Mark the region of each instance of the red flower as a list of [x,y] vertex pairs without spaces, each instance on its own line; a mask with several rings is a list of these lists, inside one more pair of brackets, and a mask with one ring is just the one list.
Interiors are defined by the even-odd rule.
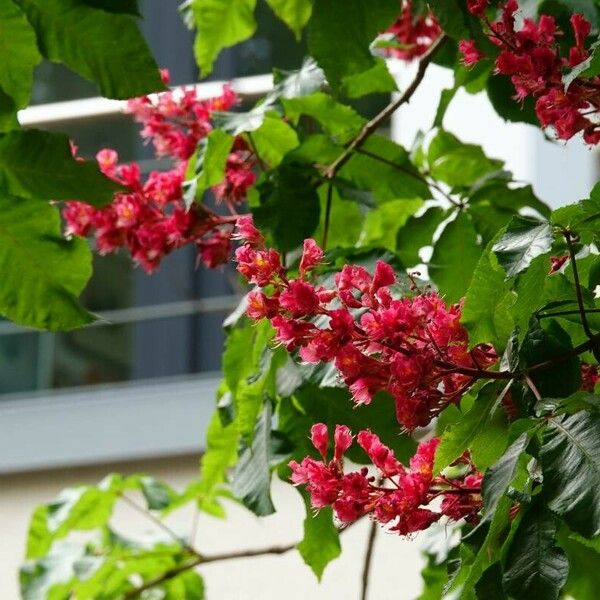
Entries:
[[464,40],[459,42],[459,50],[463,56],[463,63],[467,66],[471,66],[477,63],[483,58],[483,54],[477,49],[475,40]]

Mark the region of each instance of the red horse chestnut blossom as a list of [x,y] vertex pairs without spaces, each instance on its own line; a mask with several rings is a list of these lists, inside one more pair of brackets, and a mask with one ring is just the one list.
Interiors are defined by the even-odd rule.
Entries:
[[496,353],[490,345],[479,345],[469,351],[467,332],[460,324],[461,304],[449,306],[434,292],[424,292],[410,298],[394,298],[390,288],[397,280],[391,265],[377,261],[373,275],[360,265],[346,265],[336,274],[334,288],[328,289],[310,282],[311,273],[323,260],[323,252],[313,240],[306,240],[297,278],[289,278],[278,252],[264,247],[264,241],[247,216],[239,221],[237,238],[247,241],[236,250],[237,269],[249,282],[272,291],[269,295],[257,288],[248,295],[247,315],[252,319],[268,318],[276,331],[275,339],[289,351],[297,351],[301,360],[308,363],[333,362],[357,404],[369,404],[378,392],[385,391],[395,398],[397,420],[408,430],[425,425],[450,403],[456,403],[476,379],[486,374],[485,369],[496,362]]
[[[292,471],[291,481],[296,485],[305,485],[311,497],[312,506],[317,509],[332,505],[338,519],[347,524],[369,514],[377,521],[402,535],[408,535],[427,528],[445,515],[454,520],[466,519],[469,523],[476,523],[482,506],[481,489],[482,475],[476,470],[467,453],[454,464],[461,466],[461,476],[450,478],[444,476],[432,477],[435,452],[439,442],[437,438],[420,443],[407,468],[398,460],[391,449],[383,444],[377,435],[368,430],[359,431],[357,441],[378,471],[378,476],[370,474],[368,469],[364,468],[357,472],[343,473],[343,454],[352,446],[353,436],[347,426],[339,425],[335,427],[333,458],[328,460],[328,430],[326,425],[320,423],[313,426],[311,432],[311,441],[321,456],[321,461],[306,456],[301,462],[291,461],[289,465]],[[442,498],[438,508],[434,510],[431,505],[438,498]]]
[[[586,41],[591,31],[591,24],[581,14],[573,14],[570,21],[575,43],[563,57],[558,38],[563,35],[552,16],[542,15],[537,22],[529,18],[525,18],[520,29],[516,30],[516,14],[519,7],[516,0],[510,0],[501,6],[501,19],[491,23],[486,17],[487,0],[471,0],[466,4],[471,13],[486,22],[490,41],[501,49],[495,60],[496,72],[510,77],[516,92],[515,99],[521,101],[530,96],[536,99],[535,109],[540,125],[554,129],[558,138],[567,140],[582,131],[586,143],[595,144],[600,143],[600,128],[598,121],[600,106],[600,76],[587,79],[576,77],[566,87],[563,79],[564,69],[576,67],[589,57]],[[465,40],[459,44],[466,65],[473,65],[484,57],[473,40]]]
[[401,12],[399,17],[388,29],[386,33],[391,35],[398,46],[386,48],[384,53],[388,56],[408,61],[422,56],[437,39],[441,35],[442,31],[437,21],[428,9],[421,13],[417,13],[413,4],[412,0],[401,0]]
[[[226,263],[230,255],[233,225],[237,217],[235,206],[244,200],[248,189],[255,181],[255,156],[242,138],[236,138],[226,164],[224,181],[213,188],[216,199],[229,209],[231,216],[220,216],[204,205],[196,203],[189,208],[185,205],[182,186],[188,161],[199,143],[212,129],[211,116],[214,111],[228,110],[238,101],[230,86],[224,86],[222,96],[206,100],[199,99],[195,86],[129,100],[128,110],[143,127],[141,136],[153,144],[157,158],[166,157],[172,159],[173,167],[165,171],[151,171],[144,182],[138,164],[119,164],[117,152],[109,149],[100,151],[96,157],[101,171],[123,187],[108,206],[98,209],[81,202],[67,202],[63,212],[67,234],[82,236],[94,235],[98,251],[102,254],[113,252],[122,247],[128,249],[134,261],[149,272],[155,270],[166,255],[179,248],[191,244],[196,246],[199,259],[210,269]],[[168,82],[168,76],[163,72],[164,79]]]

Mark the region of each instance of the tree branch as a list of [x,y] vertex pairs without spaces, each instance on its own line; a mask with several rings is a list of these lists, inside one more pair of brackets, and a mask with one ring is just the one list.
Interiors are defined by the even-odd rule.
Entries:
[[377,522],[373,519],[370,524],[365,555],[362,575],[361,600],[367,600],[368,587],[373,555],[374,545],[377,532]]
[[325,169],[324,174],[326,178],[333,179],[337,173],[346,163],[357,149],[361,147],[372,134],[385,122],[389,119],[398,108],[404,104],[409,102],[421,83],[428,67],[435,55],[446,39],[446,36],[442,34],[423,56],[419,62],[415,77],[409,86],[400,96],[386,107],[377,115],[363,126],[360,132],[349,144],[341,155]]
[[567,244],[571,262],[576,292],[577,301],[582,322],[582,326],[588,338],[592,339],[594,335],[589,325],[583,299],[577,265],[572,236],[570,231],[564,229],[563,234]]
[[281,546],[274,546],[261,549],[241,551],[205,556],[199,554],[192,560],[172,568],[166,571],[161,575],[147,582],[124,595],[124,600],[131,600],[140,596],[141,593],[176,577],[182,573],[202,564],[207,564],[213,562],[230,560],[275,554],[276,555],[283,554],[294,549],[298,543]]
[[412,171],[404,166],[362,148],[357,148],[355,151],[360,154],[362,154],[387,165],[395,169],[408,175],[430,187],[432,187],[438,191],[445,199],[457,208],[463,208],[463,205],[455,200],[440,187],[436,182],[428,180],[425,176],[420,173]]

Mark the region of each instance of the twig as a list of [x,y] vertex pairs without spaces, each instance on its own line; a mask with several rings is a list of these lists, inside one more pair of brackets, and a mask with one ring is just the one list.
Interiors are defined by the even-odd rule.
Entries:
[[321,245],[324,252],[327,247],[328,234],[330,225],[330,221],[332,205],[333,193],[333,185],[330,180],[328,185],[327,194],[325,214],[323,234],[322,241]]
[[170,536],[173,540],[182,545],[183,548],[195,556],[200,556],[197,550],[189,544],[185,542],[183,538],[170,528],[162,521],[149,511],[138,504],[123,493],[119,495],[127,504],[151,521],[160,529]]
[[532,392],[534,396],[538,402],[542,400],[542,397],[539,391],[533,381],[529,375],[530,374],[525,374],[525,380],[528,386]]
[[572,266],[574,281],[576,289],[576,295],[582,322],[582,326],[588,338],[592,339],[594,335],[589,325],[583,299],[576,260],[575,252],[573,247],[571,234],[568,230],[564,230],[563,233],[567,244]]
[[370,135],[372,135],[382,124],[388,120],[399,107],[408,102],[409,102],[422,81],[429,65],[437,52],[446,39],[445,35],[441,35],[423,56],[419,62],[415,77],[406,90],[372,119],[365,124],[358,135],[354,138],[339,157],[325,169],[324,174],[328,179],[333,179],[341,168],[350,159],[354,152],[364,144]]
[[365,555],[362,575],[361,600],[367,600],[368,587],[369,583],[369,579],[372,562],[374,546],[378,527],[377,522],[373,519],[370,524]]
[[297,543],[281,546],[274,546],[266,548],[254,550],[249,550],[206,556],[199,555],[195,558],[188,562],[168,570],[161,575],[149,581],[124,595],[124,600],[130,600],[139,596],[141,593],[175,577],[186,571],[191,569],[201,564],[207,564],[213,562],[230,560],[260,556],[274,554],[283,554],[295,548]]
[[463,204],[455,200],[440,187],[436,182],[429,180],[423,175],[420,173],[412,171],[400,164],[362,148],[357,148],[355,152],[362,154],[389,166],[412,177],[430,187],[436,189],[445,199],[458,208],[463,208]]

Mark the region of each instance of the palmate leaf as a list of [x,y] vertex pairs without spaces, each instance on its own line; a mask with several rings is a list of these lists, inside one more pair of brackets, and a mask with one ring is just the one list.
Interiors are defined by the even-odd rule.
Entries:
[[253,35],[256,29],[256,22],[254,16],[256,0],[192,0],[192,8],[197,34],[195,45],[195,56],[203,78],[212,72],[214,63],[221,50],[234,45],[247,39]]
[[299,41],[302,30],[307,23],[311,15],[312,9],[312,0],[266,0],[268,4],[276,15],[287,25]]
[[466,213],[460,212],[454,220],[446,226],[436,243],[428,267],[430,276],[437,285],[448,303],[453,303],[463,297],[468,288],[483,250],[478,242],[477,234],[470,218]]
[[501,455],[505,448],[507,431],[505,417],[497,405],[497,386],[490,384],[482,389],[471,408],[458,422],[447,429],[442,436],[441,442],[436,452],[434,468],[434,473],[439,473],[463,454],[465,450],[470,449],[476,466],[481,470],[486,469]]
[[505,232],[493,246],[493,250],[500,264],[505,270],[507,277],[512,277],[526,270],[535,258],[550,251],[553,239],[552,228],[549,222],[542,222],[527,218],[515,216],[509,224]]
[[0,89],[14,100],[14,109],[24,108],[29,101],[33,79],[33,68],[42,60],[38,50],[35,33],[24,14],[12,0],[0,0],[0,56],[2,56],[2,67],[0,71]]
[[507,341],[513,329],[513,318],[511,312],[515,299],[509,282],[505,281],[505,273],[491,250],[490,243],[481,256],[474,271],[470,284],[467,290],[461,321],[469,332],[469,343],[471,347],[481,343],[492,343],[498,351],[503,351]]
[[507,552],[503,581],[506,592],[516,600],[529,600],[533,598],[556,600],[562,587],[566,583],[569,570],[569,563],[564,551],[556,545],[556,526],[552,514],[538,501],[530,507],[520,521]]
[[272,449],[270,444],[272,411],[270,402],[266,402],[262,413],[257,422],[251,446],[242,444],[238,460],[232,480],[232,492],[237,497],[251,510],[258,516],[265,516],[275,513],[275,508],[270,497],[270,483],[271,479],[270,468],[272,457]]
[[543,444],[540,451],[540,460],[544,477],[543,493],[549,508],[564,519],[573,530],[587,537],[592,537],[600,534],[600,447],[600,420],[595,412],[582,411],[575,414],[549,418],[547,427],[543,435]]
[[[335,92],[340,91],[344,78],[366,72],[375,67],[382,60],[373,56],[370,50],[370,44],[380,32],[385,30],[394,21],[398,14],[398,5],[396,1],[382,0],[366,3],[361,0],[315,0],[312,16],[308,24],[308,45],[310,53],[324,70],[330,84]],[[388,80],[392,90],[396,84],[388,73]]]
[[93,320],[93,316],[80,305],[78,299],[91,275],[91,253],[87,243],[78,237],[67,241],[61,236],[59,214],[56,208],[46,203],[5,195],[0,197],[0,273],[3,283],[0,289],[0,313],[15,322],[40,329],[65,330],[85,325]]
[[283,163],[273,175],[271,179],[259,187],[261,202],[259,206],[251,208],[258,227],[270,232],[279,249],[284,252],[289,251],[300,245],[304,239],[310,237],[319,224],[320,208],[319,198],[315,188],[310,179],[310,171],[299,166]]
[[304,533],[302,541],[297,546],[298,550],[304,561],[314,572],[319,581],[327,565],[341,554],[341,548],[338,531],[333,520],[333,510],[329,507],[324,507],[315,513],[306,494],[302,493],[306,508],[306,516],[304,522]]
[[522,433],[507,449],[497,462],[490,467],[485,473],[482,485],[485,513],[484,517],[486,521],[491,519],[500,500],[507,490],[515,476],[519,459],[528,444],[529,438],[528,433]]
[[68,136],[33,129],[24,131],[13,131],[0,138],[0,189],[16,196],[40,200],[80,200],[96,206],[101,206],[111,201],[114,193],[122,188],[101,174],[97,166],[93,163],[76,161],[71,155]]
[[15,0],[23,9],[36,32],[39,46],[43,55],[51,61],[62,63],[84,77],[96,83],[104,97],[125,99],[165,89],[156,64],[143,37],[132,18],[127,14],[106,11],[75,0]]

